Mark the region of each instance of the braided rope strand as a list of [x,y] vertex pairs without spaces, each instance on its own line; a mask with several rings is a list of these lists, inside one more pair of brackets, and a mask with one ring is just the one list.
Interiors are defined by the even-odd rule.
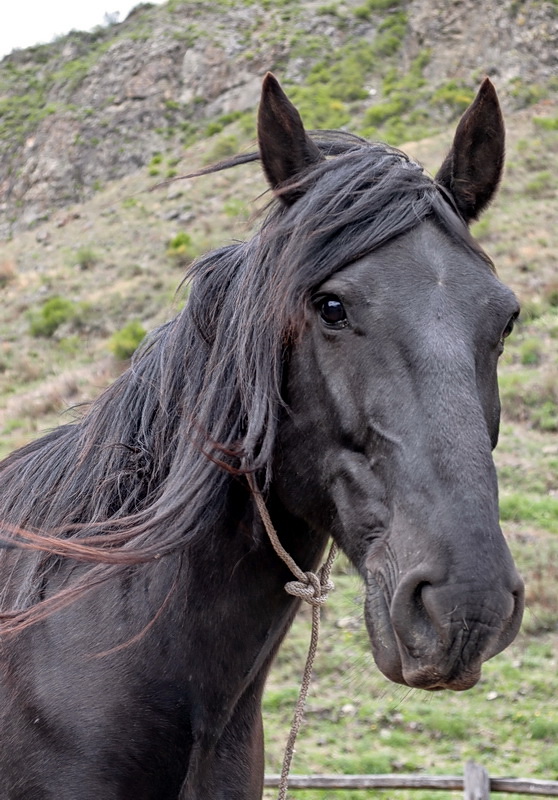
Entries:
[[263,523],[271,543],[276,553],[291,571],[298,580],[289,582],[285,586],[286,592],[303,600],[312,606],[312,617],[311,638],[300,689],[293,717],[291,728],[285,749],[279,786],[278,800],[286,800],[289,775],[297,736],[303,720],[306,701],[312,675],[312,670],[319,639],[321,606],[326,602],[329,592],[335,587],[329,578],[338,547],[332,542],[327,559],[318,572],[303,572],[281,544],[272,522],[264,500],[252,477],[250,475],[248,481]]

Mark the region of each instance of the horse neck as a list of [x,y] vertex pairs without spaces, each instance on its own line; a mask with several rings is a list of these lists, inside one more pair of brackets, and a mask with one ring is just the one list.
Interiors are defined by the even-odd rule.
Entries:
[[[188,603],[204,603],[206,608],[198,616],[205,626],[205,636],[209,630],[215,641],[221,642],[222,652],[238,652],[238,642],[243,641],[242,654],[238,654],[240,670],[253,676],[269,663],[288,629],[298,606],[298,601],[284,591],[285,584],[294,577],[273,549],[254,504],[245,491],[236,486],[231,493],[231,513],[205,537],[199,539],[189,547],[187,558],[187,585]],[[268,502],[272,519],[282,543],[301,569],[307,570],[315,568],[325,547],[326,537],[313,533],[303,521],[292,516],[272,497]]]

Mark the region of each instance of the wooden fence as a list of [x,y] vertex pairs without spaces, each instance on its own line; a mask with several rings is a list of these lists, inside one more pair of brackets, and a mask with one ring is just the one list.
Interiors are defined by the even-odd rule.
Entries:
[[[414,774],[388,775],[319,775],[309,776],[292,774],[289,779],[289,790],[313,789],[320,790],[333,789],[370,790],[399,789],[446,790],[462,791],[465,800],[489,800],[491,792],[548,797],[558,797],[558,781],[551,781],[509,778],[491,778],[484,768],[472,761],[465,763],[464,776],[430,776]],[[279,786],[280,775],[266,775],[264,782],[265,787],[273,788]]]

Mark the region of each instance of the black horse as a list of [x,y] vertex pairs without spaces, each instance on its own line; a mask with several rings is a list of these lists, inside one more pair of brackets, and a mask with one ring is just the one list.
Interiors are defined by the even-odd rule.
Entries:
[[366,585],[366,618],[376,662],[387,678],[417,688],[463,690],[478,681],[482,662],[505,648],[516,635],[522,615],[523,590],[498,523],[497,483],[491,452],[498,439],[497,360],[519,309],[513,294],[500,281],[466,226],[491,200],[503,168],[504,129],[496,94],[488,79],[459,124],[452,148],[434,181],[401,152],[342,133],[306,134],[298,113],[271,74],[264,81],[259,117],[259,153],[236,161],[259,158],[277,201],[254,239],[212,252],[192,267],[190,302],[176,318],[156,331],[128,370],[92,406],[80,422],[61,427],[9,456],[0,467],[1,561],[0,797],[4,800],[254,800],[262,794],[263,754],[261,698],[268,669],[298,607],[283,587],[290,574],[268,543],[250,486],[258,484],[284,547],[305,571],[316,567],[331,534],[359,571]]

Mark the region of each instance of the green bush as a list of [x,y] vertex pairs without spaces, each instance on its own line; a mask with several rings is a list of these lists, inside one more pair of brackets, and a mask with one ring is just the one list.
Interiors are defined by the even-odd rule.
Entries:
[[516,103],[519,108],[525,108],[538,102],[544,98],[546,93],[545,88],[530,81],[526,82],[520,76],[512,79],[510,83],[512,88],[510,92]]
[[232,218],[238,217],[247,218],[248,214],[248,210],[246,205],[240,198],[234,197],[224,202],[223,206],[223,210],[226,216]]
[[391,99],[373,106],[366,112],[365,119],[365,124],[376,127],[381,125],[393,117],[398,117],[407,110],[410,100],[404,96],[394,93]]
[[558,430],[558,389],[553,375],[550,371],[546,376],[541,370],[533,370],[531,365],[520,371],[508,372],[502,372],[499,378],[500,395],[504,417],[510,420],[525,422],[530,422],[535,429],[552,432]]
[[289,93],[309,128],[322,129],[337,129],[347,125],[350,120],[350,113],[345,103],[332,95],[331,86],[324,84],[318,84],[307,86],[300,86],[289,89]]
[[468,87],[453,81],[449,81],[434,92],[432,96],[432,102],[437,105],[447,107],[456,113],[463,113],[474,99],[475,93]]
[[30,91],[26,94],[20,94],[16,97],[8,96],[0,99],[0,138],[7,140],[11,138],[16,142],[22,142],[31,130],[35,129],[44,118],[57,112],[57,105],[46,103],[46,94],[43,87],[35,91]]
[[[432,124],[427,111],[429,96],[423,72],[430,58],[430,52],[424,49],[413,61],[404,74],[395,65],[386,69],[382,83],[382,94],[384,99],[371,107],[364,115],[364,126],[362,132],[365,137],[383,140],[395,145],[410,139],[419,139],[432,133]],[[393,13],[388,32],[397,32],[397,37],[403,37],[406,24],[406,17],[402,12]]]
[[554,282],[546,288],[545,297],[550,307],[554,308],[558,308],[558,281]]
[[545,313],[545,306],[541,301],[534,298],[526,298],[522,303],[520,316],[518,322],[520,326],[525,325],[538,319]]
[[360,19],[368,19],[375,13],[379,11],[383,11],[400,5],[400,0],[367,0],[364,4],[356,7],[354,11],[355,16]]
[[217,161],[236,154],[239,148],[239,142],[238,137],[232,134],[222,134],[217,140],[205,159],[204,158],[205,163]]
[[220,121],[216,120],[217,121],[211,121],[207,126],[205,130],[205,134],[208,138],[218,133],[221,133],[224,127],[224,126]]
[[80,309],[79,305],[72,301],[61,297],[55,296],[46,301],[38,312],[32,312],[30,315],[30,331],[32,336],[37,337],[51,337],[60,325],[66,322],[76,319],[80,313]]
[[191,263],[197,255],[195,247],[191,236],[185,232],[179,232],[174,238],[169,241],[167,248],[166,254],[177,267],[184,267]]
[[99,259],[97,254],[91,247],[87,246],[83,246],[77,251],[76,258],[77,263],[82,270],[89,269],[97,263]]
[[121,329],[113,334],[108,344],[109,349],[117,359],[122,361],[130,359],[146,335],[146,331],[139,321],[133,319]]

